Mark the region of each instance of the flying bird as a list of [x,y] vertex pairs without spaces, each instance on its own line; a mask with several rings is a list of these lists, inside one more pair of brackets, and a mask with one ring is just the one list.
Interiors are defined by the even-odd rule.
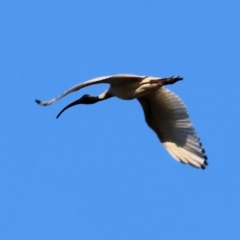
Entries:
[[63,93],[59,96],[49,101],[34,100],[40,105],[45,106],[49,106],[70,93],[91,85],[105,83],[111,86],[104,92],[98,96],[94,96],[87,94],[63,108],[57,116],[57,118],[67,109],[78,104],[92,104],[114,97],[125,100],[137,99],[140,103],[143,109],[147,125],[157,134],[157,136],[163,145],[173,158],[182,163],[190,165],[194,167],[204,169],[208,165],[207,161],[207,157],[200,141],[191,122],[186,108],[180,98],[169,90],[162,86],[172,84],[183,79],[181,76],[176,77],[172,76],[167,78],[151,77],[126,74],[117,74],[119,75],[105,76],[92,79],[76,85]]

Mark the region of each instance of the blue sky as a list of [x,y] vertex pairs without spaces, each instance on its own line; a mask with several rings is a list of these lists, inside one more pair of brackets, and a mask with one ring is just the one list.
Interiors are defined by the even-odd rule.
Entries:
[[[1,81],[0,162],[0,239],[50,239],[240,239],[240,190],[239,127],[240,115],[238,111],[240,86],[239,72],[240,54],[240,1],[125,1],[0,1],[0,77]],[[163,77],[175,75],[182,75],[185,79],[169,88],[180,96],[188,108],[191,118],[207,152],[210,164],[204,172],[175,162],[161,145],[155,135],[145,124],[142,109],[137,101],[124,101],[113,99],[89,106],[78,106],[69,110],[56,121],[55,116],[66,105],[86,93],[98,94],[106,89],[106,85],[89,87],[68,96],[50,107],[44,108],[36,105],[33,99],[47,100],[57,96],[71,86],[94,77],[118,73],[128,73]]]

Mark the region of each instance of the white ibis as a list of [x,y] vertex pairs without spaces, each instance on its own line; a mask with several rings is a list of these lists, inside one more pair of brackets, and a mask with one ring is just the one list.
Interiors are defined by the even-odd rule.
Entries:
[[149,127],[155,132],[162,143],[173,158],[182,163],[191,165],[197,168],[205,169],[207,162],[207,157],[200,141],[189,118],[186,108],[180,98],[162,86],[172,84],[184,78],[178,77],[161,78],[124,74],[118,74],[120,75],[106,76],[92,79],[74,86],[62,94],[60,96],[49,101],[44,101],[36,100],[37,103],[43,106],[47,106],[52,104],[70,93],[91,85],[103,83],[110,84],[110,87],[104,92],[98,96],[93,96],[86,94],[79,99],[66,106],[57,116],[57,118],[67,109],[78,104],[92,104],[115,96],[121,99],[126,100],[138,99],[143,108],[145,119]]

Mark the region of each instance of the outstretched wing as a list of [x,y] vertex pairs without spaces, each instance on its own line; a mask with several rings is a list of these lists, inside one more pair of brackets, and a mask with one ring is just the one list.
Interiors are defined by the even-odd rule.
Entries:
[[188,115],[187,110],[180,98],[170,91],[162,87],[156,91],[138,99],[142,106],[145,114],[145,118],[147,123],[155,132],[164,146],[165,146],[167,150],[176,160],[186,164],[189,164],[195,167],[204,169],[207,164],[207,158],[205,152],[190,120]]
[[38,104],[44,106],[48,106],[54,103],[70,93],[77,91],[83,88],[91,85],[103,83],[107,83],[111,84],[114,81],[123,80],[127,80],[140,79],[145,77],[143,76],[134,75],[128,74],[119,74],[117,75],[105,76],[92,79],[76,85],[66,91],[59,96],[51,100],[47,101],[34,100],[38,103]]

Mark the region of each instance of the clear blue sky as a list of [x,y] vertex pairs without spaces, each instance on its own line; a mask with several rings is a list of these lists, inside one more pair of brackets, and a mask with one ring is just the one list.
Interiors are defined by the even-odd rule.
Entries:
[[[239,112],[240,80],[240,0],[218,1],[214,0],[198,1],[131,1],[127,0],[115,1],[9,1],[0,1],[0,77],[1,81],[0,160],[0,239],[26,240],[107,239],[240,239],[240,161],[239,150],[240,116]],[[203,171],[175,162],[161,145],[155,135],[145,124],[142,109],[137,101],[124,101],[113,99],[90,106],[77,106],[67,111],[56,121],[55,116],[66,105],[86,93],[98,94],[106,89],[106,85],[89,87],[68,96],[50,107],[39,107],[33,102],[36,98],[47,100],[55,97],[71,86],[94,77],[118,73],[128,73],[163,77],[180,74],[185,79],[169,88],[180,96],[187,106],[192,120],[206,150],[209,160],[209,167]]]

